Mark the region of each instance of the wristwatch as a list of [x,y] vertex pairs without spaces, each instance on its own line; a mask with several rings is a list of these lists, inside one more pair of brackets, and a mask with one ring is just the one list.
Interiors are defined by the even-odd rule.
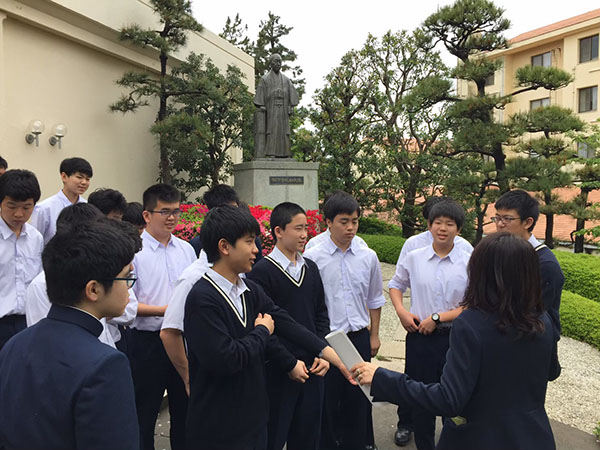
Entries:
[[441,322],[440,317],[438,313],[433,313],[431,316],[431,318],[438,326]]

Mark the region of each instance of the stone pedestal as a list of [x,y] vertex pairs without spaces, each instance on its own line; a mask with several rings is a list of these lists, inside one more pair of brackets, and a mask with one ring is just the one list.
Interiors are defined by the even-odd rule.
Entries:
[[319,163],[299,162],[294,159],[261,159],[234,165],[234,187],[241,200],[252,205],[261,205],[273,207],[282,202],[287,201],[297,203],[305,209],[318,209],[318,171]]

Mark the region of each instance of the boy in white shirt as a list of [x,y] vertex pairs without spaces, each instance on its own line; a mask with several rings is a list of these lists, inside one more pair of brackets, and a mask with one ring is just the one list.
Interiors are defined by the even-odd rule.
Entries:
[[41,255],[44,243],[41,234],[33,227],[27,223],[40,196],[40,187],[36,177],[31,171],[14,169],[7,171],[0,179],[0,350],[13,335],[26,328],[25,309],[25,296],[27,287],[33,279],[42,269]]
[[89,162],[82,158],[74,157],[62,161],[59,170],[63,184],[63,188],[56,194],[48,198],[37,204],[31,218],[31,223],[42,235],[46,244],[56,233],[56,221],[60,212],[65,207],[80,202],[87,202],[82,196],[89,187],[93,172],[92,168]]

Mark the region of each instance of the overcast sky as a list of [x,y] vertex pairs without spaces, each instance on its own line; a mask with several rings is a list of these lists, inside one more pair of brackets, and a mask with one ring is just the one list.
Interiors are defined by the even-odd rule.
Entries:
[[[324,77],[340,60],[348,50],[361,48],[369,32],[379,37],[388,30],[397,31],[403,29],[412,30],[439,7],[453,2],[444,0],[376,0],[362,1],[352,0],[340,1],[336,0],[268,1],[234,0],[208,1],[192,0],[195,18],[211,31],[217,34],[221,32],[228,16],[234,17],[238,12],[244,23],[248,25],[250,38],[256,40],[259,22],[266,19],[269,11],[281,17],[280,23],[294,28],[282,42],[298,54],[298,63],[302,67],[307,86],[307,92],[303,99],[304,104],[312,102],[312,92],[322,86]],[[505,8],[505,17],[511,20],[512,25],[506,36],[510,38],[527,31],[593,10],[600,6],[599,0],[498,0],[494,3]]]

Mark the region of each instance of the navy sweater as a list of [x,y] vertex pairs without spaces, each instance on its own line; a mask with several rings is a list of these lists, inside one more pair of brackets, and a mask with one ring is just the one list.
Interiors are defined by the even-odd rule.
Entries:
[[249,290],[241,296],[246,318],[240,317],[235,307],[206,275],[194,285],[187,298],[184,319],[185,337],[187,341],[191,389],[186,426],[186,448],[242,450],[250,444],[257,433],[266,426],[268,418],[268,403],[265,381],[265,352],[270,334],[264,326],[253,326],[258,313],[270,313],[275,321],[275,333],[301,345],[308,351],[317,354],[326,346],[325,342],[294,321],[289,314],[274,304],[259,285],[250,280],[245,280]]
[[[301,275],[298,282],[285,271],[279,264],[269,257],[265,257],[255,265],[247,277],[261,285],[267,295],[274,301],[276,305],[284,309],[299,323],[318,336],[324,338],[329,332],[329,320],[321,277],[317,265],[311,260],[306,259],[301,271]],[[281,371],[287,372],[293,368],[297,360],[303,360],[308,367],[312,366],[314,359],[319,354],[309,352],[303,347],[283,337],[278,339],[286,348],[278,353],[279,349],[275,344],[269,354],[270,359],[277,365]]]

